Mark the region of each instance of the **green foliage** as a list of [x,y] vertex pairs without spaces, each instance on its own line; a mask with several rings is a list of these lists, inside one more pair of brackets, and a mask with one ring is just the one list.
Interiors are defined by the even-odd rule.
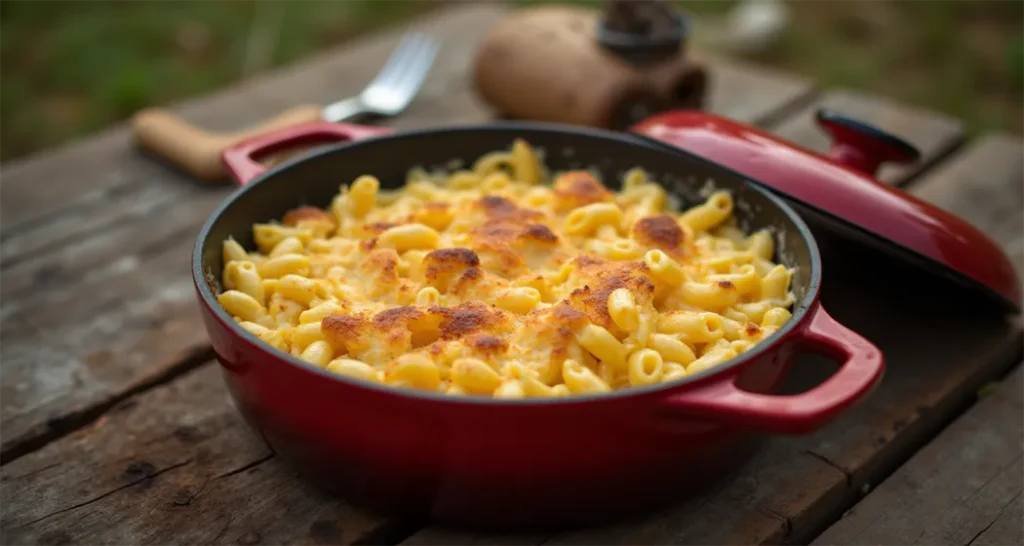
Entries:
[[[436,6],[442,0],[178,0],[168,1],[100,0],[54,2],[49,0],[0,0],[0,161],[42,149],[122,120],[143,106],[167,103],[210,91],[260,71],[281,65],[363,32],[404,19]],[[815,1],[789,1],[794,16],[790,28],[772,49],[752,59],[809,75],[827,86],[845,86],[877,93],[963,118],[972,132],[996,128],[1021,130],[1023,114],[1020,97],[1024,89],[1024,2],[996,0],[929,0]],[[677,3],[699,17],[715,17],[727,11],[735,2],[722,0],[685,0]],[[566,0],[575,3],[599,6],[599,0]],[[517,0],[517,4],[534,4],[548,0]]]
[[1009,78],[1010,90],[1019,95],[1024,89],[1024,33],[1018,32],[1015,37],[1008,41],[1006,49],[1006,65]]

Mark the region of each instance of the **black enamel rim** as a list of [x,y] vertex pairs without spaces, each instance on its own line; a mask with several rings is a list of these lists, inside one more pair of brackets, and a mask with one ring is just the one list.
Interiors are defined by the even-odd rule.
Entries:
[[625,50],[633,48],[640,48],[664,46],[680,43],[690,35],[690,26],[688,14],[678,10],[672,10],[673,33],[660,39],[653,39],[647,36],[633,34],[609,29],[602,20],[598,22],[599,40],[602,44]]
[[676,158],[680,154],[741,180],[746,189],[760,194],[791,222],[807,246],[810,266],[807,289],[803,297],[794,303],[791,319],[781,328],[750,350],[720,365],[673,382],[617,390],[606,393],[543,398],[506,399],[478,396],[458,396],[394,387],[352,379],[330,372],[273,347],[238,325],[219,303],[204,275],[202,259],[203,248],[215,223],[245,193],[260,184],[287,183],[289,169],[295,165],[324,155],[349,154],[353,157],[382,141],[425,135],[442,138],[446,135],[469,132],[500,132],[514,136],[523,131],[554,133],[564,137],[583,136],[613,141],[626,147],[644,147],[663,153],[669,153],[664,147],[628,134],[552,123],[530,122],[496,122],[491,124],[408,131],[329,146],[289,160],[266,171],[228,196],[211,215],[200,230],[192,254],[192,277],[204,302],[233,333],[263,351],[289,364],[320,375],[327,379],[387,394],[450,404],[507,406],[512,405],[545,405],[590,403],[651,395],[660,391],[668,395],[684,392],[687,387],[746,364],[769,350],[803,324],[808,312],[817,303],[821,280],[821,261],[818,246],[808,226],[792,208],[760,183],[755,183],[748,177],[706,159],[674,148]]
[[596,25],[597,42],[603,47],[631,61],[641,63],[664,58],[676,54],[685,47],[685,43],[690,33],[690,24],[688,14],[678,10],[672,10],[674,33],[657,39],[613,30],[606,27],[603,20],[599,20]]

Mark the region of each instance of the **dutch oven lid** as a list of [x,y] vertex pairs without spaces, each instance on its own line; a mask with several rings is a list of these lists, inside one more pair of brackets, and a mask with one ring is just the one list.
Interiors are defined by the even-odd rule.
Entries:
[[909,143],[870,125],[827,110],[818,110],[815,121],[834,139],[828,154],[820,154],[793,144],[757,128],[700,111],[675,111],[656,115],[632,127],[631,131],[649,140],[676,147],[720,164],[766,186],[800,208],[808,208],[819,213],[837,232],[910,263],[920,269],[972,290],[1007,310],[1021,311],[1021,286],[1011,262],[999,246],[979,230],[962,219],[894,187],[875,180],[875,174],[881,164],[887,162],[909,163],[919,159],[921,153]]

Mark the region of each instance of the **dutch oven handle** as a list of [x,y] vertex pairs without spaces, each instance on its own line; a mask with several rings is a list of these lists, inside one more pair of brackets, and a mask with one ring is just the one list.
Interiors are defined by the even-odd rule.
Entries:
[[754,393],[743,390],[736,385],[737,372],[717,376],[696,388],[672,395],[664,403],[672,410],[724,420],[746,427],[784,434],[803,434],[819,428],[871,390],[882,377],[884,370],[884,358],[880,350],[864,338],[834,320],[817,302],[806,327],[793,333],[797,338],[797,344],[811,351],[835,358],[841,362],[839,370],[824,382],[804,393],[793,395],[779,395]]
[[239,185],[244,185],[263,173],[268,169],[257,161],[257,157],[302,146],[361,140],[393,133],[391,128],[316,121],[274,131],[237,144],[225,150],[222,154],[222,160]]

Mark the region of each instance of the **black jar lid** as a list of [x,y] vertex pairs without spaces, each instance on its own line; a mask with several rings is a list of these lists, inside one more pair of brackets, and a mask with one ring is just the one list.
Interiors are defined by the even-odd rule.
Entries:
[[607,3],[603,16],[597,22],[597,41],[601,46],[634,65],[643,65],[655,63],[681,54],[690,31],[690,20],[682,11],[676,9],[664,0],[612,0]]

